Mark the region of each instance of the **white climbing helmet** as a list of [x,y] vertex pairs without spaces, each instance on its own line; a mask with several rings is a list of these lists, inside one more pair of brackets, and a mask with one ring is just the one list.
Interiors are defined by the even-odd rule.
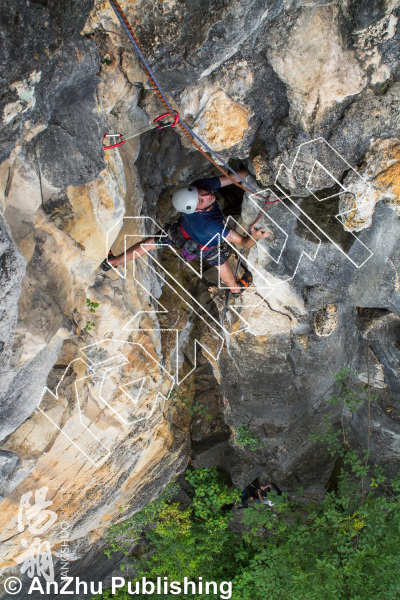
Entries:
[[172,200],[173,205],[177,211],[184,213],[190,214],[195,212],[198,202],[198,191],[196,187],[192,185],[184,188],[180,188],[173,193]]

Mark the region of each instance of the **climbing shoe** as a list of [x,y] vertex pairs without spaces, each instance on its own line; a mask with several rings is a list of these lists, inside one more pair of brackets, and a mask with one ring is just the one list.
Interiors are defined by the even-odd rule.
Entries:
[[245,272],[241,278],[236,280],[237,283],[241,290],[240,292],[236,293],[231,292],[232,296],[235,297],[239,297],[243,292],[243,291],[251,285],[253,280],[252,278],[252,274],[249,272]]
[[111,269],[113,267],[108,263],[108,259],[113,258],[114,254],[110,251],[107,257],[101,264],[101,268],[103,271],[107,271]]

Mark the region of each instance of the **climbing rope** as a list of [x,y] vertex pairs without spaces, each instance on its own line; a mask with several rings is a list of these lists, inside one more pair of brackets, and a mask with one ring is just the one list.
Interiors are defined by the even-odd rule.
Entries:
[[[216,153],[179,118],[177,124],[196,149],[223,174],[237,186],[245,191],[252,193],[265,200],[265,205],[278,202],[281,200],[268,201],[269,195],[263,196],[259,193],[239,175]],[[160,100],[171,116],[176,117],[176,112],[171,105],[161,87],[147,61],[142,52],[138,41],[126,16],[117,0],[109,0],[110,3],[118,19],[126,32],[140,59],[151,84],[158,96]],[[229,174],[228,171],[234,174],[242,183],[234,181]],[[201,144],[211,155],[210,157],[206,152],[199,144]],[[219,165],[211,156],[221,163]],[[222,164],[225,169],[220,166]]]

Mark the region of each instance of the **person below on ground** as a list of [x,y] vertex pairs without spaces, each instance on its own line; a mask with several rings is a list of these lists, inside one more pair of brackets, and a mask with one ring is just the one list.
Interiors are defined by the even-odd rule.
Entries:
[[242,508],[248,508],[248,503],[252,502],[255,504],[262,504],[270,506],[274,506],[276,504],[273,501],[276,495],[281,495],[281,491],[279,489],[276,485],[272,483],[264,485],[259,485],[257,478],[253,483],[248,485],[243,491],[241,495]]
[[241,500],[243,508],[247,508],[248,507],[248,503],[249,501],[253,502],[257,499],[258,495],[258,483],[257,485],[253,482],[253,483],[248,485],[243,491],[241,495]]
[[[161,231],[129,248],[126,252],[108,259],[108,263],[115,266],[129,260],[133,260],[152,250],[168,245],[181,249],[181,255],[188,259],[202,255],[207,262],[218,269],[222,280],[229,288],[233,295],[240,295],[250,278],[236,281],[228,262],[229,254],[229,246],[222,241],[227,240],[232,243],[239,244],[245,248],[252,248],[258,240],[267,238],[271,233],[252,227],[249,236],[243,236],[226,226],[223,221],[223,215],[214,193],[216,189],[241,181],[237,175],[229,177],[214,177],[197,180],[185,188],[178,189],[173,195],[172,201],[175,208],[183,214],[180,220],[165,227],[165,232]],[[239,177],[245,178],[249,174],[243,170],[238,172]]]
[[269,485],[259,486],[261,487],[257,490],[259,503],[260,502],[264,504],[273,505],[269,499],[267,497],[268,493],[271,492],[272,488],[272,484],[267,484]]

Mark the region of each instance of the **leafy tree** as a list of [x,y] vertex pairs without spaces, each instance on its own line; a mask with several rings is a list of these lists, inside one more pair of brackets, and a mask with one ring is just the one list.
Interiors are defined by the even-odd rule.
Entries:
[[[327,494],[321,503],[301,504],[284,496],[269,512],[258,506],[245,511],[244,521],[248,528],[243,537],[256,551],[244,569],[234,580],[235,598],[239,600],[258,600],[267,596],[272,600],[280,600],[289,597],[293,600],[398,600],[400,596],[400,579],[398,575],[400,560],[400,476],[388,482],[383,468],[371,463],[369,450],[358,451],[349,448],[347,427],[342,417],[340,430],[335,431],[330,424],[330,414],[323,421],[323,431],[312,436],[315,441],[325,441],[332,456],[340,457],[342,466],[337,489]],[[357,382],[357,373],[349,368],[335,375],[336,392],[327,402],[335,404],[340,403],[349,410],[356,411],[363,400],[372,401],[377,398]]]
[[[238,498],[238,491],[228,487],[216,469],[197,469],[188,471],[186,477],[192,488],[192,504],[185,508],[172,501],[168,491],[138,514],[110,530],[110,552],[124,547],[129,555],[127,564],[134,568],[134,579],[144,576],[149,579],[166,576],[171,580],[182,581],[185,576],[195,581],[201,576],[204,581],[233,581],[233,600],[361,600],[400,600],[400,476],[388,481],[383,468],[371,463],[369,450],[357,451],[349,448],[343,418],[341,430],[335,431],[325,418],[322,432],[313,435],[314,440],[326,443],[332,455],[339,457],[342,465],[337,487],[320,502],[301,503],[284,495],[275,497],[274,506],[257,505],[242,511],[242,533],[234,533],[229,525],[233,517],[230,507]],[[357,374],[348,370],[336,375],[337,392],[329,401],[335,403],[341,402],[346,409],[357,410],[361,400],[374,400],[373,396],[355,381]],[[130,553],[131,540],[138,537],[145,527],[146,548],[135,556]],[[132,597],[124,589],[112,597],[124,600]],[[110,592],[105,591],[102,598],[111,598]],[[164,598],[185,598],[174,594]],[[198,598],[216,598],[204,595]],[[140,599],[149,597],[138,595]]]
[[[138,538],[139,529],[144,527],[152,519],[156,525],[144,533],[148,546],[147,551],[128,557],[124,564],[125,569],[134,569],[136,578],[145,577],[149,580],[154,580],[158,577],[168,576],[170,580],[183,581],[184,577],[197,581],[200,576],[205,580],[219,581],[232,580],[236,562],[235,551],[238,535],[227,528],[232,516],[228,507],[240,499],[237,490],[228,486],[221,475],[215,468],[188,470],[186,478],[192,487],[192,506],[181,508],[178,502],[168,502],[164,497],[154,501],[143,510],[121,524],[112,527],[107,536],[110,544],[106,552],[109,557],[112,552],[124,549],[128,553],[133,541]],[[117,598],[121,600],[130,597],[126,590],[121,590],[112,597],[108,591],[94,598]],[[175,594],[164,598],[184,598],[187,596]]]
[[108,546],[105,551],[106,556],[110,557],[113,552],[122,551],[128,556],[133,543],[140,538],[141,533],[147,525],[154,523],[157,519],[160,512],[167,502],[176,492],[178,488],[174,482],[171,482],[163,491],[158,498],[147,505],[139,512],[129,518],[114,525],[109,528],[106,533],[106,539]]
[[207,575],[213,579],[223,578],[226,571],[225,562],[222,558],[225,554],[233,551],[236,535],[227,528],[228,524],[231,519],[230,511],[224,511],[224,507],[238,500],[238,492],[228,487],[219,473],[214,469],[200,469],[188,472],[187,479],[193,488],[193,505],[181,510],[178,503],[169,504],[164,503],[159,512],[156,528],[145,533],[154,551],[142,558],[138,567],[138,575],[153,578],[160,576],[169,576],[170,579],[179,580],[186,576],[190,578],[196,578]]
[[[399,506],[400,478],[391,482],[391,489],[379,490],[386,482],[381,472],[366,485],[366,477],[371,474],[368,466],[351,452],[345,459],[347,469],[342,472],[337,492],[327,493],[322,503],[303,505],[286,498],[268,511],[260,507],[245,510],[244,521],[249,528],[244,537],[256,550],[252,559],[234,581],[235,598],[242,600],[263,598],[301,600],[348,600],[398,600],[400,596],[400,582],[398,576],[400,553],[400,513]],[[384,496],[378,492],[388,491]]]

